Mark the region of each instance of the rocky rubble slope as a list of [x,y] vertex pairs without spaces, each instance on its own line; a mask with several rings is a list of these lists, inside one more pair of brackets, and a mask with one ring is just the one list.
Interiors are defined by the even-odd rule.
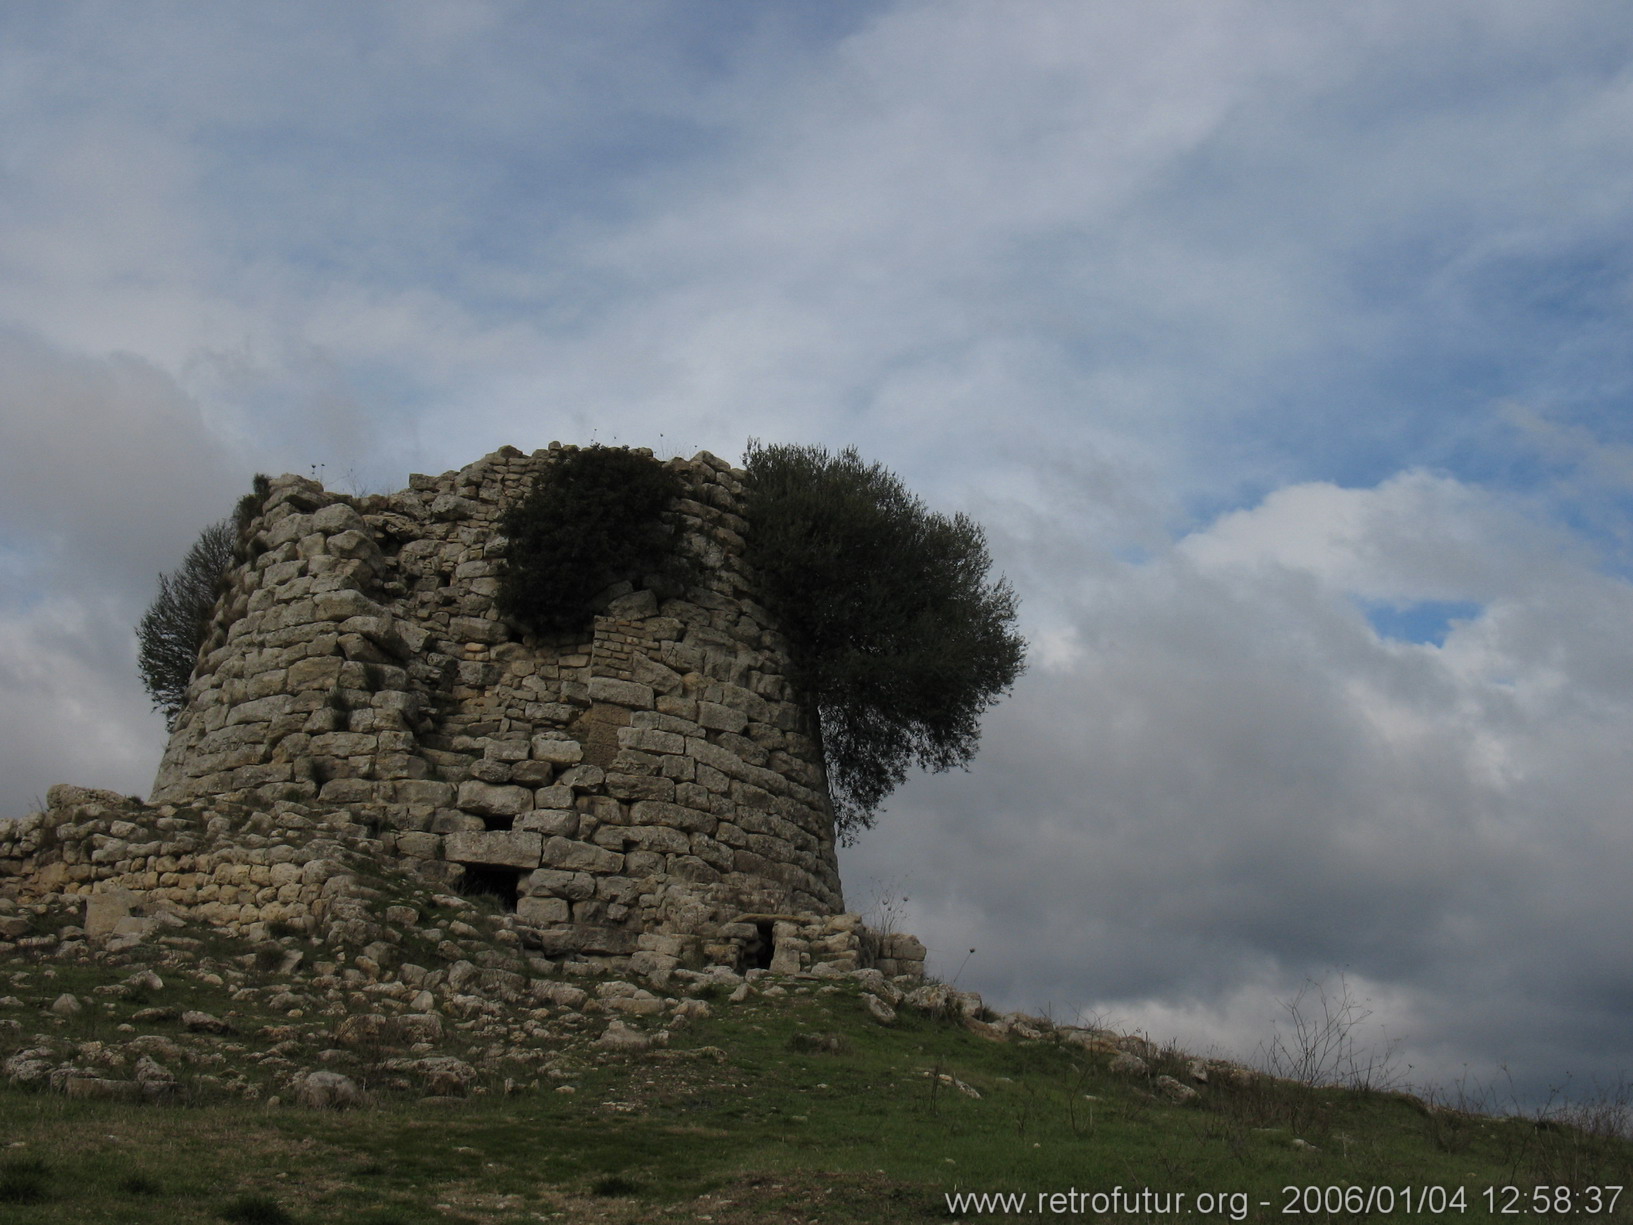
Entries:
[[[223,1097],[331,1107],[358,1105],[379,1094],[441,1099],[519,1090],[571,1092],[582,1068],[609,1057],[725,1058],[718,1051],[669,1052],[669,1037],[718,1008],[792,994],[851,992],[875,1023],[889,1026],[902,1006],[953,1016],[986,1038],[1059,1039],[1127,1060],[1139,1057],[1138,1041],[1082,1029],[1059,1029],[1036,1017],[991,1015],[972,992],[820,962],[795,975],[720,966],[692,969],[655,962],[647,975],[615,975],[592,961],[556,961],[527,948],[528,926],[494,904],[449,893],[374,854],[370,831],[338,812],[282,803],[276,813],[166,805],[142,828],[124,818],[142,805],[110,793],[69,796],[95,832],[14,822],[7,844],[14,864],[55,843],[76,839],[82,859],[0,882],[0,1072],[8,1082],[76,1095],[188,1102]],[[92,885],[109,864],[148,886],[140,895]]]

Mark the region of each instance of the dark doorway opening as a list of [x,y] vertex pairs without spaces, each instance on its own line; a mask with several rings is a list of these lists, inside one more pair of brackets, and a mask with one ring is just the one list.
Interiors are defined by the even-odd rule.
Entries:
[[458,887],[458,892],[467,897],[473,898],[490,896],[498,899],[503,909],[513,912],[517,909],[518,890],[522,869],[508,866],[473,863],[464,863],[464,877]]
[[759,921],[754,923],[756,934],[754,938],[746,942],[742,951],[740,969],[770,969],[774,954],[774,927],[770,921]]

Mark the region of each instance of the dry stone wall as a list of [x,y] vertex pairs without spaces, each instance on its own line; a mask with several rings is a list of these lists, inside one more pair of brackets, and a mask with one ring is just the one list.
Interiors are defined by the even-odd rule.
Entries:
[[533,638],[499,615],[500,516],[567,447],[527,454],[507,447],[457,472],[413,478],[402,493],[352,498],[295,475],[276,479],[246,537],[248,560],[232,572],[154,786],[154,804],[212,800],[266,807],[281,803],[340,808],[379,837],[383,853],[448,886],[496,893],[547,950],[565,956],[770,957],[779,937],[792,949],[794,916],[840,916],[843,909],[821,754],[789,679],[785,651],[744,570],[741,474],[710,454],[668,461],[687,491],[673,512],[680,545],[698,561],[697,578],[680,594],[629,582],[604,592],[604,609],[582,636]]
[[[471,908],[470,901],[410,882],[388,850],[391,833],[358,824],[349,809],[285,800],[248,806],[218,801],[150,805],[115,793],[60,784],[50,789],[45,810],[0,823],[0,953],[21,939],[27,947],[56,948],[58,936],[29,936],[35,925],[17,907],[36,915],[80,914],[79,936],[112,950],[140,944],[190,920],[228,935],[261,942],[282,933],[309,936],[316,944],[350,948],[360,969],[372,976],[419,976],[399,966],[408,944],[436,945],[431,964],[483,956],[455,940],[461,930],[393,898],[429,897],[434,909]],[[741,915],[696,904],[675,911],[667,931],[640,931],[624,954],[580,949],[518,914],[497,915],[504,938],[525,958],[487,967],[535,976],[562,965],[586,971],[626,971],[666,984],[675,972],[711,966],[831,975],[862,970],[921,976],[925,950],[912,936],[870,932],[855,914]]]

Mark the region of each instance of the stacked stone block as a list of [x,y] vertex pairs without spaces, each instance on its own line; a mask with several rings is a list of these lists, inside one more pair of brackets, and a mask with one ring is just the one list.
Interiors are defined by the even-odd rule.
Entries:
[[604,592],[604,608],[584,634],[535,639],[499,615],[500,516],[565,449],[526,454],[508,447],[457,472],[411,478],[407,491],[351,498],[294,475],[277,479],[246,537],[247,560],[232,572],[154,788],[154,802],[218,799],[255,804],[306,803],[344,807],[378,833],[385,851],[446,884],[498,891],[546,950],[567,955],[634,956],[644,935],[680,941],[670,956],[698,961],[737,914],[835,915],[843,910],[825,780],[806,712],[788,683],[788,658],[742,563],[741,475],[711,455],[669,462],[687,490],[672,513],[681,547],[699,561],[697,580],[681,594],[636,580]]
[[93,926],[99,900],[118,900],[122,912],[188,914],[223,930],[264,936],[276,925],[309,932],[352,881],[338,863],[344,848],[367,846],[366,830],[346,821],[344,813],[320,812],[283,800],[264,813],[229,805],[207,809],[181,805],[149,806],[134,798],[99,790],[57,784],[50,789],[47,809],[18,820],[0,822],[0,885],[26,899],[79,899],[88,904],[87,931]]
[[[375,837],[346,810],[279,799],[267,808],[216,802],[150,805],[110,792],[60,785],[50,788],[47,809],[0,825],[0,899],[83,910],[87,938],[142,941],[158,926],[192,918],[229,934],[260,940],[283,931],[349,937],[376,966],[396,960],[389,945],[419,921],[415,908],[390,904],[388,837]],[[854,915],[725,913],[702,898],[673,889],[665,895],[662,930],[606,933],[588,942],[569,925],[552,924],[553,914],[503,916],[539,969],[544,961],[573,961],[586,968],[629,971],[662,983],[677,969],[711,964],[781,973],[840,974],[861,968],[893,975],[922,976],[925,949],[911,937],[873,933]],[[0,951],[30,931],[27,918],[0,908]]]

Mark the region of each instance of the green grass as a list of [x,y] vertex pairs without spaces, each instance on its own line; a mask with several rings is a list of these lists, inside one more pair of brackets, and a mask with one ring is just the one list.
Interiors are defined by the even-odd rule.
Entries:
[[[1196,1104],[1176,1107],[1153,1095],[1151,1080],[1163,1072],[1184,1079],[1185,1060],[1158,1057],[1146,1077],[1113,1076],[1106,1057],[1050,1042],[988,1042],[953,1024],[907,1012],[888,1030],[867,1019],[853,989],[809,984],[785,999],[713,1004],[714,1016],[678,1032],[669,1051],[645,1056],[578,1056],[573,1076],[437,1107],[387,1093],[378,1109],[333,1114],[233,1102],[193,1106],[138,1106],[0,1089],[0,1135],[23,1138],[0,1163],[0,1218],[48,1225],[162,1222],[365,1222],[374,1225],[587,1219],[752,1222],[792,1219],[846,1222],[947,1221],[946,1192],[1053,1193],[1147,1187],[1166,1193],[1243,1192],[1253,1206],[1250,1219],[1279,1218],[1287,1186],[1464,1188],[1467,1220],[1485,1220],[1486,1187],[1633,1183],[1633,1149],[1623,1140],[1578,1129],[1435,1110],[1403,1094],[1308,1088],[1262,1078],[1238,1088],[1215,1077]],[[970,1220],[1137,1219],[1048,1213]],[[1592,1219],[1633,1220],[1630,1203]],[[1362,1220],[1342,1213],[1302,1220]]]
[[[874,1224],[949,1220],[947,1194],[997,1192],[1024,1195],[1031,1211],[1013,1217],[965,1212],[963,1221],[1232,1219],[1230,1211],[1175,1218],[1041,1211],[1038,1196],[1144,1187],[1169,1195],[1245,1195],[1251,1220],[1361,1220],[1346,1211],[1283,1214],[1288,1188],[1435,1188],[1464,1197],[1462,1213],[1373,1213],[1371,1220],[1489,1220],[1488,1189],[1543,1187],[1629,1186],[1614,1214],[1578,1212],[1565,1220],[1633,1220],[1633,1146],[1626,1140],[1627,1102],[1612,1096],[1538,1120],[1442,1108],[1400,1093],[1307,1087],[1262,1076],[1238,1084],[1217,1068],[1191,1105],[1165,1101],[1156,1077],[1190,1081],[1188,1057],[1159,1053],[1141,1075],[1113,1074],[1109,1056],[1057,1040],[990,1042],[953,1021],[902,1008],[889,1028],[870,1019],[853,983],[794,978],[734,1005],[720,984],[693,987],[712,1015],[674,1030],[668,1048],[628,1057],[588,1046],[607,1020],[519,1003],[494,1019],[448,1003],[435,1053],[468,1061],[479,1077],[468,1099],[423,1101],[426,1087],[398,1063],[407,1053],[390,1021],[368,1038],[342,1040],[337,1028],[348,1014],[408,1012],[408,1003],[371,993],[350,949],[287,934],[256,944],[189,926],[122,953],[31,948],[0,956],[0,998],[0,1059],[44,1044],[51,1066],[70,1063],[115,1080],[134,1077],[138,1049],[159,1060],[178,1082],[164,1105],[101,1100],[0,1084],[0,1221],[42,1225],[256,1224],[453,1225],[556,1221]],[[503,944],[491,906],[451,904],[403,877],[367,876],[377,912],[395,901],[416,907],[425,926],[472,925],[460,946],[475,964],[524,973],[527,961]],[[376,1104],[340,1114],[290,1106],[291,1076],[322,1067],[352,1076]],[[433,970],[449,964],[436,939],[413,930],[396,935],[397,957]],[[179,1018],[194,1009],[230,1023],[227,1035],[191,1033]],[[161,976],[164,986],[130,993],[117,986],[144,967]],[[66,991],[85,1005],[77,1017],[55,1017],[48,1009]],[[280,972],[287,950],[304,952],[299,969]],[[650,1032],[662,1019],[629,1022]]]

